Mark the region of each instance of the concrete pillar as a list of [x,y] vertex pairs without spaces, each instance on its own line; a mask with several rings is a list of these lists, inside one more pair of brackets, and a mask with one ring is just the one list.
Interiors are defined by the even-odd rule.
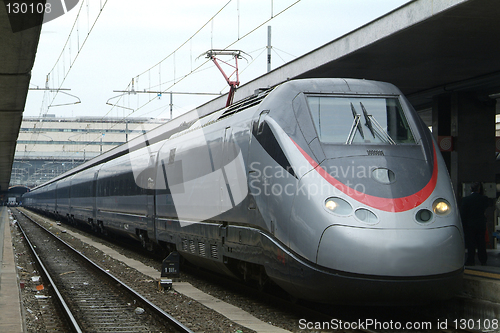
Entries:
[[[474,94],[453,92],[434,97],[432,114],[433,122],[433,134],[436,138],[443,135],[453,135],[453,152],[443,152],[443,156],[446,162],[458,203],[460,206],[463,192],[463,184],[477,181],[485,183],[496,183],[495,154],[495,127],[496,101],[478,99]],[[489,234],[495,230],[494,221],[494,206],[486,211]],[[490,244],[486,246],[492,248],[492,238],[490,235]]]
[[[438,136],[448,136],[452,135],[451,130],[451,121],[452,117],[451,114],[452,110],[451,105],[451,94],[445,94],[438,96],[433,99],[432,114],[432,127],[433,135],[437,142]],[[442,152],[442,155],[446,163],[447,168],[449,173],[451,169],[451,152]]]
[[454,151],[443,153],[458,201],[461,202],[462,184],[477,181],[488,183],[495,183],[496,179],[495,170],[495,101],[481,100],[473,94],[452,92],[434,97],[432,114],[433,122],[433,136],[450,135],[454,138]]

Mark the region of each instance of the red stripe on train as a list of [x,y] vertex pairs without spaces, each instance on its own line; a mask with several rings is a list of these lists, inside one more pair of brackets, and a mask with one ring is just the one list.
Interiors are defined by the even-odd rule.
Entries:
[[435,188],[437,183],[438,169],[437,159],[435,147],[433,147],[433,172],[430,181],[419,191],[409,196],[398,198],[385,198],[369,195],[358,191],[344,184],[332,176],[322,167],[297,144],[291,139],[295,145],[306,159],[324,179],[350,197],[370,207],[381,210],[391,212],[403,212],[415,208],[421,204],[431,195]]

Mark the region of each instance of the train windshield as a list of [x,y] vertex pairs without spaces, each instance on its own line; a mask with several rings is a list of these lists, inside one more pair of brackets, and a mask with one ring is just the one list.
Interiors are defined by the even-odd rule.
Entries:
[[320,141],[324,143],[350,144],[359,143],[393,144],[410,143],[416,143],[402,108],[397,98],[373,97],[317,96],[307,96],[310,110]]

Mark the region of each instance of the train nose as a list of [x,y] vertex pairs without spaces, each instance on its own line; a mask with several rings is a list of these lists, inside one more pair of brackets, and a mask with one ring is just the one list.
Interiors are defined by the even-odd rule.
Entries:
[[360,274],[384,276],[416,276],[442,274],[460,270],[463,266],[463,243],[459,229],[453,226],[430,229],[386,229],[364,228],[335,225],[327,228],[323,234],[318,247],[317,264],[345,272]]

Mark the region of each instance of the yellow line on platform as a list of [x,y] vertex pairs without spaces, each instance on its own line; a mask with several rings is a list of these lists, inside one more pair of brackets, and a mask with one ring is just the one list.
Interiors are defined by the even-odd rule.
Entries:
[[481,271],[475,270],[465,269],[464,273],[467,275],[470,275],[484,277],[499,280],[500,278],[500,274]]

